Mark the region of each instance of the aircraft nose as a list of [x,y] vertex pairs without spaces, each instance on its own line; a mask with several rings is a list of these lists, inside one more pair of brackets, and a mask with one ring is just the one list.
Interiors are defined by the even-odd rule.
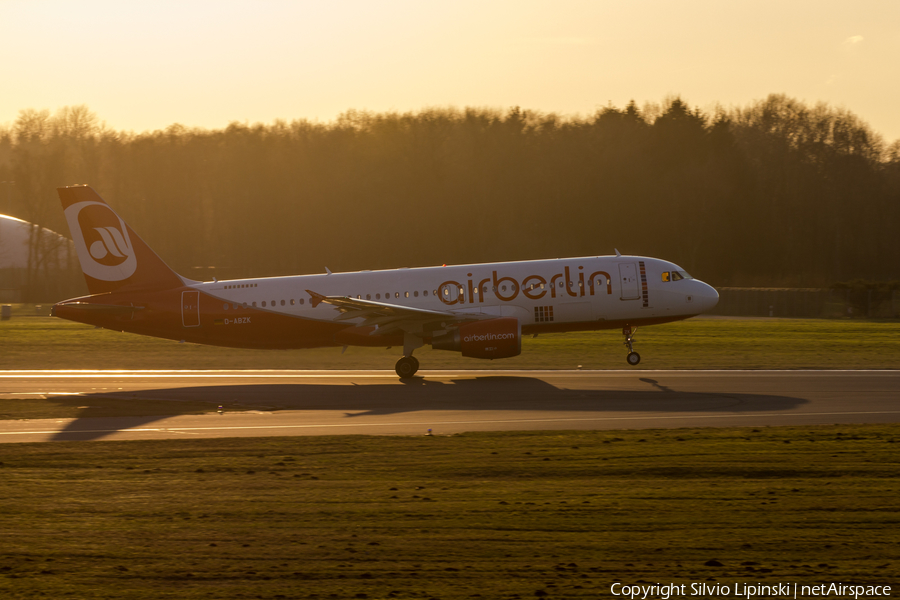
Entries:
[[698,282],[701,283],[701,288],[698,294],[703,313],[704,312],[711,310],[718,304],[719,298],[718,292],[711,286],[703,282]]

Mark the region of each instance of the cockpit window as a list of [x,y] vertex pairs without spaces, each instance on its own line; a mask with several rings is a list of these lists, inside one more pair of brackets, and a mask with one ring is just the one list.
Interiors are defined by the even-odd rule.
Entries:
[[670,271],[662,272],[661,277],[662,282],[676,281],[684,279],[693,279],[687,272],[683,271],[672,270],[674,271]]
[[671,281],[675,281],[683,279],[693,279],[687,272],[682,270],[683,271],[671,271]]

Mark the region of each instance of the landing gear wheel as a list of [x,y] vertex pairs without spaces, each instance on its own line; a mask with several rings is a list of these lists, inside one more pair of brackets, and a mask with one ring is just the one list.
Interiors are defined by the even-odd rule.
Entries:
[[624,345],[628,348],[628,353],[626,358],[629,365],[636,366],[641,360],[640,356],[633,348],[633,340],[637,327],[633,327],[627,324],[623,329],[622,332],[625,337]]
[[412,357],[401,357],[396,364],[395,369],[398,376],[402,379],[412,378],[418,370],[418,360]]

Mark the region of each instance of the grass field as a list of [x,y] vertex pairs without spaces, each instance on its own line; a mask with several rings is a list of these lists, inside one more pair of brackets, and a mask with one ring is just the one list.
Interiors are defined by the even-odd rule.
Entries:
[[[703,317],[677,323],[641,328],[636,334],[636,348],[643,357],[638,369],[705,369],[812,368],[835,369],[857,368],[900,369],[900,322],[894,320],[746,319]],[[308,350],[245,350],[193,345],[104,330],[48,317],[24,317],[0,322],[0,369],[392,369],[402,349],[350,348],[342,355],[339,347]],[[493,361],[463,358],[455,353],[424,348],[415,351],[423,369],[527,369],[538,368],[561,369],[628,369],[620,331],[595,332],[545,335],[524,340],[522,356]]]
[[829,583],[897,583],[900,576],[899,426],[840,426],[599,432],[490,433],[432,437],[303,437],[181,441],[3,444],[0,465],[0,595],[4,600],[40,598],[141,599],[248,598],[608,598],[612,582]]
[[[600,432],[476,433],[443,437],[317,437],[128,442],[63,442],[0,445],[0,595],[2,599],[388,598],[495,599],[610,597],[611,583],[897,583],[900,571],[899,425],[838,425],[801,427]],[[704,318],[639,330],[636,340],[646,368],[900,368],[900,323],[893,321]],[[101,330],[46,317],[22,317],[0,323],[0,369],[317,369],[392,369],[400,350],[371,349],[282,351],[237,350],[190,345]],[[525,340],[521,357],[493,362],[463,359],[449,352],[417,350],[424,368],[627,368],[619,331],[546,336]],[[148,407],[114,399],[91,403],[95,414],[86,415],[79,399],[31,400],[3,400],[5,419],[146,413]],[[179,403],[178,413],[209,410],[204,403]]]

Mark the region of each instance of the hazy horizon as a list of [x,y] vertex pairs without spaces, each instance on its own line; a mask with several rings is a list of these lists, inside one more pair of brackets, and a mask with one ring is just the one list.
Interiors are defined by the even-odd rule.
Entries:
[[124,3],[96,0],[81,2],[9,0],[0,4],[0,19],[9,26],[0,40],[0,86],[0,124],[12,124],[20,110],[86,105],[115,131],[154,131],[176,124],[219,130],[232,122],[271,123],[278,119],[329,122],[348,110],[409,112],[432,107],[513,107],[568,116],[586,116],[607,105],[658,103],[673,94],[700,108],[745,106],[777,92],[810,104],[821,102],[853,112],[890,143],[900,137],[900,90],[891,77],[900,54],[900,2],[868,0],[849,6],[835,0],[782,3],[768,0],[721,3],[708,0],[677,4],[656,0],[627,4],[597,1],[417,3],[405,0],[384,5],[354,1],[341,3],[220,1]]

